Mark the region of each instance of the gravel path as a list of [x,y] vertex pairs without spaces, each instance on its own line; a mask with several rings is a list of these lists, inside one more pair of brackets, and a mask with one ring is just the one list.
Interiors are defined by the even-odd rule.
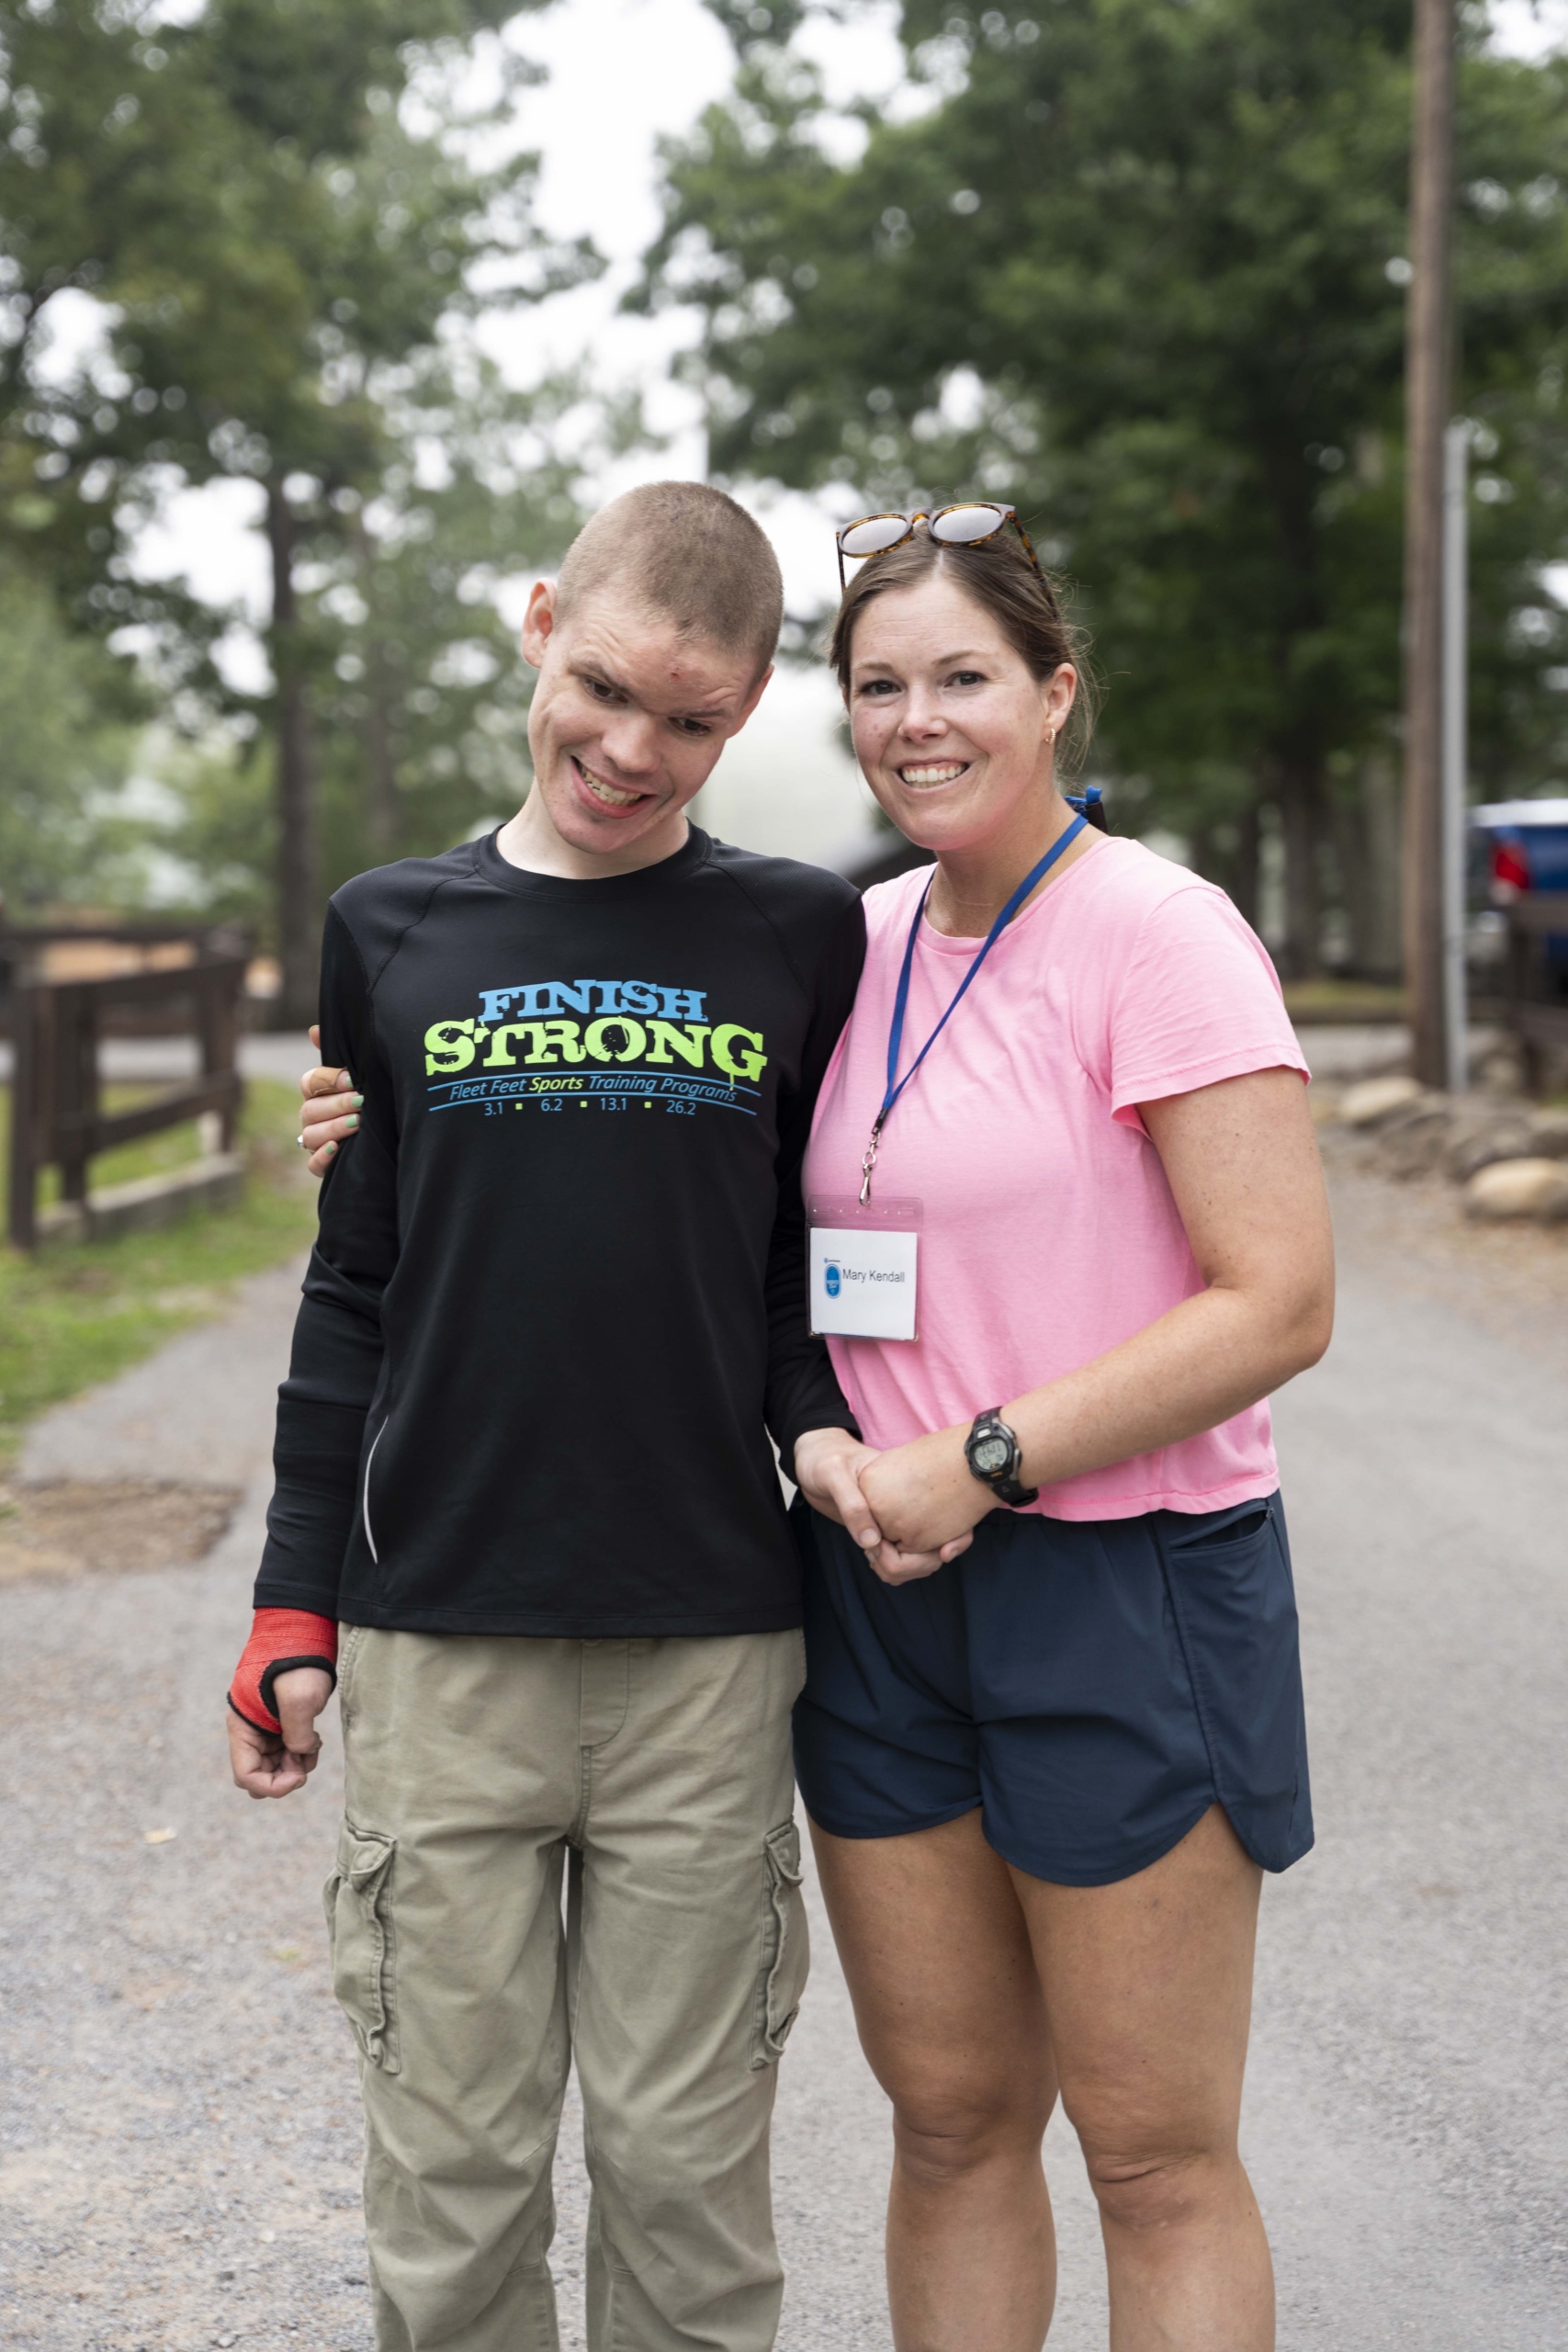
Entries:
[[[1247,2148],[1278,2251],[1284,2352],[1551,2352],[1568,2346],[1568,2143],[1561,2075],[1568,2017],[1568,1901],[1561,1871],[1568,1596],[1563,1493],[1568,1403],[1568,1238],[1464,1236],[1446,1193],[1395,1192],[1346,1166],[1335,1177],[1345,1277],[1340,1336],[1327,1363],[1281,1398],[1279,1421],[1305,1628],[1320,1847],[1267,1891]],[[213,2344],[362,2352],[371,2344],[357,2199],[358,2125],[349,2037],[327,1994],[320,1895],[336,1826],[335,1752],[303,1801],[251,1805],[228,1785],[220,1698],[244,1624],[266,1493],[270,1391],[286,1351],[296,1273],[252,1281],[233,1316],[36,1426],[21,1475],[231,1486],[244,1498],[217,1550],[195,1567],[22,1581],[0,1588],[0,2343],[19,2352],[194,2352]],[[819,1921],[815,1979],[781,2079],[776,2167],[780,2225],[792,2276],[782,2352],[886,2352],[878,2247],[886,2159],[886,2108],[858,2058],[844,1991]],[[1052,2352],[1099,2352],[1106,2338],[1096,2229],[1070,2133],[1057,2120],[1046,2143],[1062,2234],[1063,2288]],[[570,2116],[558,2170],[563,2337],[580,2347],[582,2179]]]

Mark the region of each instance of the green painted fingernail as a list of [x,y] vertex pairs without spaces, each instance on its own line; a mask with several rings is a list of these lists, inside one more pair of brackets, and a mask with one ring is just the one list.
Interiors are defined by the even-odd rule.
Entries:
[[355,1092],[348,1097],[350,1104],[356,1110],[363,1105],[365,1098],[362,1093]]
[[357,1129],[360,1123],[358,1114],[355,1113],[348,1117],[345,1124],[351,1131]]
[[338,1145],[334,1139],[327,1143],[324,1148],[329,1156],[336,1152]]

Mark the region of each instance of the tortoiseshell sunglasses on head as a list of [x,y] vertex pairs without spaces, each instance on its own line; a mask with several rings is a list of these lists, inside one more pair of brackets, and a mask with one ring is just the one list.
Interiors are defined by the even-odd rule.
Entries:
[[912,538],[918,524],[924,522],[931,538],[949,544],[979,546],[1001,535],[1010,521],[1031,562],[1043,582],[1044,576],[1032,544],[1013,505],[989,502],[964,501],[936,510],[920,510],[908,514],[892,512],[863,516],[835,532],[841,593],[846,585],[845,559],[867,559],[888,551]]

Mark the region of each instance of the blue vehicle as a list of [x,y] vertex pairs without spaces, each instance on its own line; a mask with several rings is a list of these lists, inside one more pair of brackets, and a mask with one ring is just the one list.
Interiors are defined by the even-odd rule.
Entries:
[[[1478,807],[1470,811],[1469,899],[1473,917],[1471,928],[1472,954],[1477,962],[1496,962],[1503,955],[1506,910],[1521,895],[1530,892],[1568,892],[1568,797],[1514,800]],[[1568,934],[1552,933],[1544,941],[1546,967],[1563,993],[1568,993]]]
[[1504,907],[1525,890],[1568,891],[1568,798],[1516,799],[1475,808],[1470,812],[1472,847],[1472,877],[1478,863],[1483,863],[1488,902]]

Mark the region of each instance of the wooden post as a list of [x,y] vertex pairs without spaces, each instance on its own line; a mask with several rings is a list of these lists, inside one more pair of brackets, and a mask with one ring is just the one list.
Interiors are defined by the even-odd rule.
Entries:
[[[199,963],[195,969],[195,1009],[200,1048],[202,1076],[210,1077],[237,1070],[240,1000],[243,983],[243,966],[235,973]],[[224,1153],[232,1150],[236,1137],[239,1101],[227,1102],[220,1113],[220,1145]]]
[[13,974],[13,1062],[8,1177],[7,1235],[11,1247],[28,1253],[37,1242],[37,1183],[38,1090],[40,1072],[40,1042],[38,1032],[38,994],[18,970]]
[[59,1158],[62,1199],[85,1205],[88,1193],[88,1149],[84,1123],[96,1119],[98,1105],[96,1000],[91,986],[65,984],[51,989],[55,1011],[53,1047],[54,1069],[53,1109],[51,1124]]
[[1450,1075],[1444,947],[1442,771],[1444,435],[1450,419],[1452,334],[1451,236],[1455,29],[1453,0],[1415,0],[1415,83],[1410,213],[1412,268],[1406,323],[1406,497],[1404,558],[1404,950],[1414,1035],[1413,1073],[1426,1086],[1443,1088]]

